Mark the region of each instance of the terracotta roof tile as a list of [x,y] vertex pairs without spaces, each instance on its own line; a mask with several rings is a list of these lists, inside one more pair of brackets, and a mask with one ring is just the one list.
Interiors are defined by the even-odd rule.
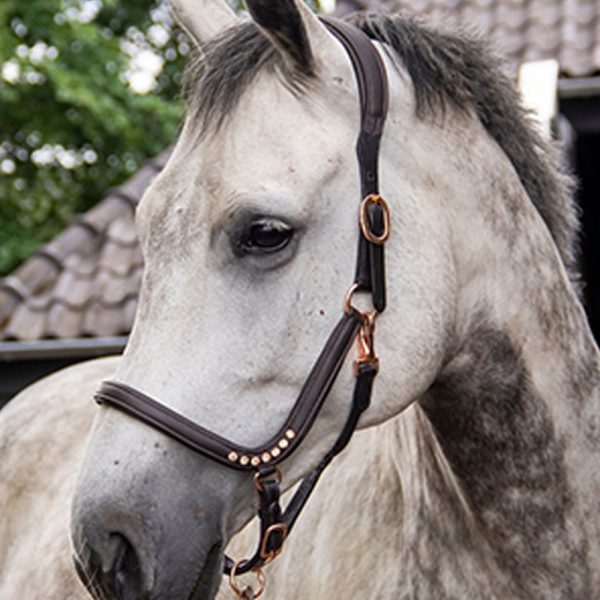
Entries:
[[50,289],[42,293],[30,296],[24,303],[31,311],[40,313],[43,312],[48,311],[52,304],[54,296],[52,291],[54,290]]
[[64,268],[69,270],[81,277],[92,277],[97,268],[97,257],[95,254],[86,256],[82,256],[78,254],[75,254],[66,258],[64,262]]
[[117,243],[113,240],[109,238],[103,246],[98,258],[98,264],[99,272],[107,271],[125,278],[131,272],[133,267],[137,266],[139,253],[136,246],[123,246]]
[[35,311],[26,303],[22,303],[17,305],[11,319],[4,330],[2,339],[28,341],[44,338],[45,329],[46,313]]
[[110,308],[119,306],[133,297],[137,297],[141,280],[141,275],[143,270],[141,266],[124,276],[115,274],[110,271],[101,271],[94,280],[92,288],[93,292],[93,299],[97,303]]
[[[124,196],[119,195],[116,190],[111,190],[110,195],[89,211],[75,220],[75,223],[86,225],[93,231],[100,233],[104,233],[114,220],[123,215],[131,212],[132,208],[132,204],[126,200]],[[140,174],[145,176],[145,173]]]
[[[135,314],[137,309],[138,301],[139,297],[137,295],[128,299],[123,308],[123,323],[127,325],[127,329],[123,331],[129,334],[132,325],[134,321]],[[140,271],[140,282],[141,280],[141,269]]]
[[6,290],[0,289],[0,331],[6,329],[10,323],[14,312],[19,303],[19,299],[8,291]]
[[11,293],[15,297],[19,299],[25,299],[29,294],[29,290],[25,283],[21,281],[18,277],[14,276],[9,276],[0,283],[0,287],[5,291]]
[[134,222],[131,218],[126,217],[122,217],[115,220],[111,225],[107,234],[114,242],[124,246],[137,246],[138,244],[137,234]]
[[105,199],[89,211],[79,217],[60,235],[17,269],[14,274],[0,282],[0,340],[34,340],[46,338],[74,338],[86,336],[104,337],[127,334],[132,327],[143,268],[143,261],[136,234],[133,210],[146,189],[165,163],[169,153],[165,153],[147,164],[130,180],[121,187],[111,190]]
[[83,225],[77,220],[60,235],[40,250],[38,255],[50,260],[59,268],[63,268],[63,262],[66,257],[75,252],[88,252],[93,250],[98,233]]
[[[59,268],[55,260],[48,259],[48,255],[38,253],[26,262],[13,273],[13,277],[19,280],[21,284],[28,290],[26,295],[38,293],[51,283],[57,275]],[[0,289],[15,289],[10,287],[11,277],[4,280],[0,280]]]
[[132,322],[126,322],[127,315],[122,306],[104,306],[98,303],[94,303],[88,309],[83,316],[83,321],[80,330],[82,334],[97,337],[115,336],[129,333],[131,328]]
[[128,200],[135,206],[142,197],[144,192],[157,174],[163,167],[166,161],[162,155],[155,160],[144,165],[137,174],[118,188],[118,195]]
[[357,10],[368,9],[393,11],[404,10],[412,14],[429,16],[435,21],[453,21],[473,26],[484,34],[491,36],[498,47],[503,49],[514,70],[524,61],[547,58],[555,58],[559,61],[562,73],[577,77],[588,76],[600,71],[600,4],[598,0],[376,0],[343,0],[337,2],[340,15]]
[[93,279],[86,277],[81,277],[75,272],[66,268],[59,277],[51,295],[49,295],[50,299],[50,303],[59,303],[73,308],[77,310],[82,310],[89,304],[93,296]]
[[67,305],[61,302],[56,302],[51,305],[50,309],[46,315],[46,320],[44,333],[44,337],[51,338],[75,338],[81,335],[82,311],[77,307]]

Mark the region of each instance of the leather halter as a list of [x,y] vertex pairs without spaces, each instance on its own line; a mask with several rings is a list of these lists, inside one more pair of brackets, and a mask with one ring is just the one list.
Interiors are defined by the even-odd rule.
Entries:
[[[254,570],[263,578],[260,568],[276,557],[323,471],[335,456],[345,448],[357,425],[360,415],[369,406],[373,382],[379,366],[373,347],[374,317],[386,308],[384,245],[389,233],[389,209],[379,194],[378,160],[380,142],[387,113],[388,89],[384,65],[377,51],[366,34],[357,28],[339,20],[324,17],[323,22],[344,47],[353,65],[359,90],[361,117],[360,133],[356,145],[361,185],[360,229],[355,281],[346,295],[343,314],[316,361],[287,419],[277,434],[262,445],[252,448],[241,446],[206,429],[132,387],[115,381],[104,382],[95,397],[97,402],[115,407],[168,435],[196,451],[233,469],[253,472],[259,500],[260,541],[252,558],[235,562],[225,556],[224,572],[231,575],[232,586],[239,597],[247,597],[235,584],[235,575]],[[317,466],[304,478],[285,510],[280,508],[280,473],[277,466],[294,452],[310,430],[356,338],[358,342],[359,358],[354,362],[355,384],[352,402],[344,427],[334,445]],[[351,297],[357,291],[370,291],[374,311],[362,312],[352,306]]]

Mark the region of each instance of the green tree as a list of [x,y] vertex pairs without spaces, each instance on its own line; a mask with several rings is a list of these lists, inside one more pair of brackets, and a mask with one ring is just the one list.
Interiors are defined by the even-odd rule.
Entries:
[[158,153],[174,140],[181,116],[181,104],[178,93],[183,57],[189,52],[189,44],[183,33],[174,28],[165,1],[159,0],[1,0],[0,12],[0,273],[7,273],[39,245],[57,234],[76,213],[86,209],[101,197],[109,187],[117,184],[134,172],[145,159]]

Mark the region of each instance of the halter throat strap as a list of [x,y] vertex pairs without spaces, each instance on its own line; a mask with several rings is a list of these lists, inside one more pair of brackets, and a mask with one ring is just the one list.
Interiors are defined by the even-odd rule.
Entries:
[[[369,406],[372,388],[379,364],[373,350],[374,315],[382,312],[386,305],[384,245],[389,233],[389,210],[379,191],[378,163],[380,142],[388,109],[388,87],[384,65],[378,52],[366,34],[357,28],[337,19],[323,18],[323,23],[342,44],[350,58],[356,77],[360,101],[360,131],[356,147],[359,169],[361,193],[359,240],[355,281],[346,297],[344,314],[330,335],[311,371],[285,423],[276,435],[261,446],[253,448],[243,447],[204,428],[136,389],[116,381],[104,382],[95,397],[96,401],[118,409],[147,424],[198,452],[231,468],[244,471],[254,471],[259,502],[260,540],[254,555],[248,559],[235,563],[225,556],[224,572],[232,576],[232,586],[236,591],[235,576],[251,570],[258,571],[277,556],[322,473],[336,455],[344,449],[355,430],[362,412]],[[285,510],[280,508],[280,477],[277,465],[293,453],[311,428],[356,338],[361,356],[355,363],[355,386],[351,406],[341,433],[330,450],[319,463],[302,481]],[[355,291],[370,291],[375,311],[364,314],[351,306],[351,298]]]

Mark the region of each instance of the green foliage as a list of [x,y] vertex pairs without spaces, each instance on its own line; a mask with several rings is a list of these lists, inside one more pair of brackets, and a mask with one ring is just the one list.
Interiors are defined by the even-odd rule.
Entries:
[[[86,210],[105,195],[107,188],[117,185],[135,172],[144,160],[159,153],[175,139],[182,112],[178,95],[183,60],[190,48],[185,35],[173,26],[165,0],[0,0],[0,276],[9,272],[40,245],[58,234],[77,213]],[[243,11],[242,0],[227,0],[238,11]],[[142,61],[154,68],[150,75],[139,66]],[[314,10],[320,10],[319,0],[308,0]]]
[[183,57],[190,49],[183,32],[174,30],[164,0],[3,0],[0,4],[0,274],[9,272],[41,243],[50,239],[65,227],[75,213],[85,210],[102,197],[108,188],[121,182],[137,170],[144,160],[160,152],[175,138],[181,115],[178,91]]

